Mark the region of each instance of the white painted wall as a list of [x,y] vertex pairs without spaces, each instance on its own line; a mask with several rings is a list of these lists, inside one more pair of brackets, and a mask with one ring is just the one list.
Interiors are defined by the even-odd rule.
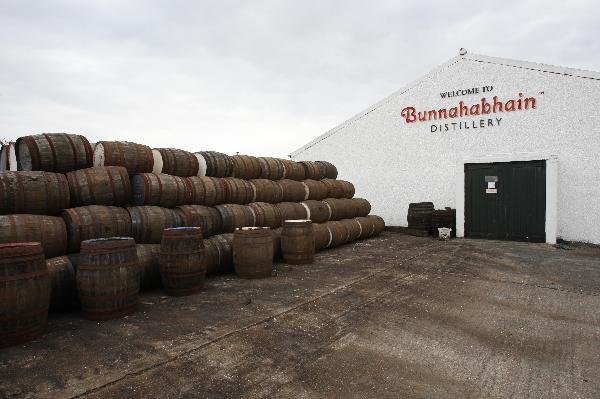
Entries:
[[[564,239],[600,243],[600,74],[541,66],[480,56],[456,57],[421,79],[293,153],[293,160],[326,160],[334,163],[339,171],[339,178],[352,181],[356,187],[356,196],[367,198],[372,204],[372,213],[383,216],[388,225],[405,226],[409,202],[432,201],[439,208],[446,206],[456,207],[456,178],[466,159],[482,158],[517,159],[527,158],[527,154],[551,154],[557,174],[555,218],[558,236]],[[502,117],[500,127],[430,133],[430,122],[406,123],[400,113],[404,107],[413,106],[419,110],[447,108],[457,105],[460,100],[472,105],[485,96],[490,100],[495,95],[504,101],[517,97],[519,92],[537,99],[537,109],[497,114],[483,117]],[[440,91],[494,85],[491,93],[440,99]],[[445,121],[452,122],[478,120],[482,117],[469,116]],[[570,77],[560,72],[578,75]]]

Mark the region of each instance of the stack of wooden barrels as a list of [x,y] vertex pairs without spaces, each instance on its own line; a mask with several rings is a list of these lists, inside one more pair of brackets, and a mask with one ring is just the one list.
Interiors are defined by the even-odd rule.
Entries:
[[408,226],[408,232],[417,236],[429,236],[432,232],[432,214],[434,210],[434,204],[431,202],[421,202],[417,203],[410,203],[407,216]]
[[[213,151],[190,152],[171,148],[152,149],[142,144],[119,141],[103,141],[92,144],[81,134],[47,133],[18,138],[15,143],[3,146],[0,155],[0,244],[37,242],[44,256],[51,287],[48,307],[57,311],[70,308],[85,300],[78,296],[76,278],[82,261],[86,270],[94,269],[95,258],[89,252],[103,251],[108,247],[129,253],[133,247],[139,267],[139,278],[141,291],[162,286],[160,269],[161,243],[164,229],[200,227],[208,274],[231,272],[233,268],[232,233],[241,227],[269,227],[274,237],[274,257],[279,256],[278,231],[286,219],[310,219],[315,227],[315,248],[322,249],[378,234],[385,226],[381,218],[369,216],[371,205],[366,199],[354,198],[355,189],[352,183],[337,179],[338,172],[333,164],[323,161],[301,161],[244,155],[228,155]],[[114,314],[129,311],[134,291],[124,290],[124,302],[110,310]],[[22,251],[23,257],[31,256],[32,246],[7,248],[10,253]],[[112,239],[117,236],[134,240],[109,242],[101,241],[81,244],[89,240]],[[101,310],[87,312],[98,319]]]
[[456,210],[449,207],[447,207],[444,209],[434,210],[432,213],[432,232],[434,236],[438,236],[438,229],[443,227],[451,229],[451,237],[456,237]]

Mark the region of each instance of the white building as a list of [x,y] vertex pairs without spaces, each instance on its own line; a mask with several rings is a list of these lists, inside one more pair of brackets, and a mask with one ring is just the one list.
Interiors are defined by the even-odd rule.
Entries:
[[432,201],[437,208],[452,207],[457,209],[457,236],[518,239],[553,243],[558,239],[600,243],[600,73],[472,54],[462,53],[371,107],[291,153],[293,160],[327,160],[338,166],[339,178],[352,181],[356,187],[356,195],[371,200],[373,213],[382,216],[389,226],[406,226],[409,202]]

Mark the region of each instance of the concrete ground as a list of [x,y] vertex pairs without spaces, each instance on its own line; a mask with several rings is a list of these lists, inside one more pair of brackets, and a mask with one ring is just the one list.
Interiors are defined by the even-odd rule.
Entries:
[[515,397],[548,398],[600,398],[600,250],[592,248],[557,249],[549,245],[462,239],[446,242],[386,232],[379,237],[319,253],[315,264],[303,266],[276,265],[276,277],[248,282],[229,275],[209,278],[205,292],[185,298],[166,297],[160,290],[142,294],[140,311],[123,319],[97,323],[81,319],[77,313],[51,315],[48,335],[22,346],[0,350],[0,398],[26,397],[165,398],[287,397],[292,398],[388,397],[477,398]]

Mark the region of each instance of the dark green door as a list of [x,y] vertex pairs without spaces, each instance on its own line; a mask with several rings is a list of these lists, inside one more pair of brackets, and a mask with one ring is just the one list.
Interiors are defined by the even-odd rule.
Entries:
[[545,161],[532,161],[528,162],[493,163],[485,164],[465,164],[465,236],[469,237],[512,240],[518,241],[545,242]]

